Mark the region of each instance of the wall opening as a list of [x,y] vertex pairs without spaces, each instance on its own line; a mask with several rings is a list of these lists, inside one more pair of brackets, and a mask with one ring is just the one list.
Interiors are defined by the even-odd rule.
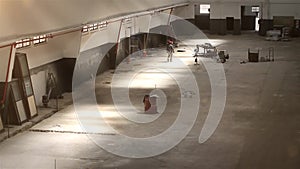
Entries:
[[259,29],[259,25],[260,13],[260,7],[258,6],[252,6],[252,12],[256,14],[255,23],[255,31],[257,31],[258,33]]
[[197,4],[199,5],[195,5],[195,23],[198,28],[202,30],[209,30],[210,26],[210,4],[199,4],[201,5]]
[[258,24],[259,18],[260,10],[259,6],[241,6],[241,29],[244,30],[249,30],[258,31],[259,29],[259,22]]
[[227,31],[233,31],[234,27],[234,17],[226,17],[226,21]]

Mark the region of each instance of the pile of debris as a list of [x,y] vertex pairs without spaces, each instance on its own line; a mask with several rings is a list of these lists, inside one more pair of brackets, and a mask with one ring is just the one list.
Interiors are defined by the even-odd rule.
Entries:
[[[273,62],[275,61],[274,56],[274,49],[273,47],[269,47],[268,50],[268,55],[264,57],[260,57],[260,54],[262,49],[257,49],[259,48],[254,49],[250,49],[249,47],[248,52],[248,62],[268,62],[272,61]],[[243,64],[247,62],[246,61],[242,61],[239,63]]]
[[[225,51],[227,50],[219,50],[214,46],[209,43],[203,43],[205,44],[197,45],[196,44],[196,49],[193,51],[195,52],[193,57],[195,57],[195,64],[198,64],[198,57],[212,58],[217,60],[217,62],[225,63],[228,58],[229,60],[229,54]],[[200,51],[200,47],[203,48],[202,53]]]
[[280,41],[278,40],[284,41],[288,41],[290,40],[290,36],[291,28],[289,27],[281,27],[283,28],[271,30],[267,31],[267,35],[266,40],[271,41]]

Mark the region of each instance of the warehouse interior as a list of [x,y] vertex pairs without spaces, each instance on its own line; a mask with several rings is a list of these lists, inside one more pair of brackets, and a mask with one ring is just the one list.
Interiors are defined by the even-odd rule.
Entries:
[[[294,0],[113,0],[0,0],[0,114],[0,169],[31,169],[35,168],[52,169],[89,169],[93,168],[114,169],[156,168],[160,169],[254,169],[280,169],[284,168],[295,169],[300,168],[300,67],[300,1]],[[175,52],[169,50],[170,45]]]

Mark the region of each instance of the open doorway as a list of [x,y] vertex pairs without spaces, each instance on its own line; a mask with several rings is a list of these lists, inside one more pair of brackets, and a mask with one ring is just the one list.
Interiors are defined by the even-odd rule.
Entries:
[[255,31],[257,31],[258,33],[259,29],[260,24],[259,26],[260,12],[260,7],[258,6],[252,6],[251,11],[252,9],[252,12],[256,14],[255,21]]
[[195,5],[195,24],[199,29],[204,30],[209,30],[210,28],[210,4],[198,4],[200,5]]
[[260,7],[258,6],[241,6],[241,28],[242,30],[246,30],[259,31],[259,27],[260,11]]
[[227,31],[232,32],[234,28],[234,17],[226,17],[226,21]]

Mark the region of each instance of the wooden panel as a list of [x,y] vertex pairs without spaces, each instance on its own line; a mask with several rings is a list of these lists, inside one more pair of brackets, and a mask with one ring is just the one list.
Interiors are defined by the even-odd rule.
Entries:
[[9,115],[9,124],[13,124],[20,125],[25,121],[27,121],[26,111],[24,105],[24,101],[21,99],[23,98],[21,89],[20,88],[19,81],[16,79],[14,79],[11,83],[10,81],[10,85],[11,91],[10,89],[9,111],[8,109]]
[[37,110],[34,97],[33,95],[29,97],[28,98],[28,102],[30,111],[31,117],[33,117],[37,115]]
[[37,115],[37,111],[34,98],[34,94],[32,86],[28,64],[27,59],[27,57],[25,53],[16,53],[16,60],[15,62],[13,74],[15,78],[17,78],[20,80],[22,97],[26,114],[28,119],[32,118],[33,116]]
[[23,101],[21,100],[17,102],[16,101],[16,105],[18,110],[20,121],[23,122],[27,120],[27,118],[23,103]]

